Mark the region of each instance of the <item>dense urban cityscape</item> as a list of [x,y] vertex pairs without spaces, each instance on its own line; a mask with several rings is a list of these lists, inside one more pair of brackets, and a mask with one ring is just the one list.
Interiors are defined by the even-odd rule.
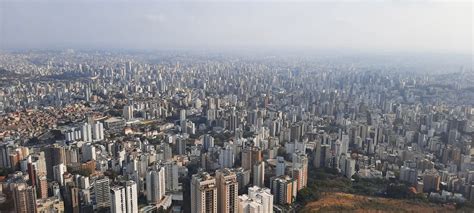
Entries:
[[330,192],[347,193],[369,196],[414,200],[424,205],[435,205],[443,211],[471,205],[474,200],[474,172],[472,140],[474,129],[474,73],[471,68],[453,67],[451,74],[412,72],[417,67],[347,62],[341,60],[272,56],[245,57],[236,55],[164,53],[160,54],[77,51],[71,49],[63,51],[38,51],[1,53],[0,124],[1,212],[34,212],[285,212],[304,211],[311,202]]
[[474,0],[107,0],[0,0],[0,213],[313,213],[340,212],[373,213],[394,212],[399,213],[474,213]]

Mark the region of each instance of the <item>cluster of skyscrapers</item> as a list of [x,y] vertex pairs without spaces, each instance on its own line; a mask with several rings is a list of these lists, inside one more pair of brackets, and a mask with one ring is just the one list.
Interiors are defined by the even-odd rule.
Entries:
[[[122,212],[157,212],[161,209],[173,212],[238,212],[247,213],[284,212],[296,210],[297,193],[308,186],[310,169],[332,168],[349,179],[353,177],[397,179],[409,183],[419,193],[425,193],[434,199],[474,201],[474,175],[471,146],[474,129],[474,107],[462,97],[469,96],[458,83],[456,87],[440,86],[438,76],[410,75],[385,67],[377,68],[364,64],[333,63],[315,60],[219,57],[168,57],[114,54],[91,56],[87,54],[57,53],[55,57],[44,55],[41,63],[28,66],[30,70],[18,69],[0,60],[0,66],[28,77],[18,79],[0,87],[0,166],[7,172],[0,180],[3,198],[13,202],[15,212],[86,212],[99,211]],[[22,56],[8,55],[1,58],[20,57],[17,61],[32,57],[26,53]],[[32,128],[18,128],[26,125]]]

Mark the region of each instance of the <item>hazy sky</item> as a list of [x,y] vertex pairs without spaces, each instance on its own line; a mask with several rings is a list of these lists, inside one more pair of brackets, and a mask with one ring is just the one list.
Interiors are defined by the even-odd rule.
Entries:
[[382,1],[308,1],[304,2],[248,1],[131,1],[54,0],[20,0],[16,1],[0,0],[0,49],[21,48],[117,48],[121,49],[226,48],[279,48],[302,49],[342,49],[366,51],[409,51],[450,52],[472,54],[473,48],[473,1],[410,1],[406,0]]

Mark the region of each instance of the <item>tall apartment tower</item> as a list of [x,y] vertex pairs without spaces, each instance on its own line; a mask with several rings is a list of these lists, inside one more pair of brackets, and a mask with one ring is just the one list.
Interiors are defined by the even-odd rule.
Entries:
[[234,153],[234,151],[231,145],[227,145],[222,149],[220,150],[219,157],[219,164],[221,168],[232,168],[234,165],[235,158]]
[[262,153],[262,152],[259,148],[255,147],[248,147],[242,150],[242,157],[241,159],[242,163],[241,163],[243,168],[246,170],[251,170],[254,164],[263,160]]
[[307,186],[308,163],[308,159],[306,154],[299,152],[295,153],[293,153],[292,157],[293,177],[297,179],[298,185],[298,190],[300,190]]
[[181,137],[178,137],[176,140],[176,154],[181,155],[185,155],[186,153],[187,144],[186,143],[186,139]]
[[106,177],[104,177],[104,178],[96,180],[95,183],[94,187],[96,199],[96,204],[98,208],[102,208],[109,207],[110,205],[110,192],[109,179]]
[[181,130],[183,133],[187,133],[186,120],[186,110],[184,109],[183,108],[180,112],[180,124]]
[[253,167],[253,185],[256,186],[260,187],[264,187],[265,166],[265,163],[266,162],[262,161],[258,163],[256,163]]
[[126,197],[125,195],[126,200],[127,212],[133,213],[134,212],[138,212],[138,192],[137,183],[133,181],[128,181],[126,182],[125,183],[125,189]]
[[273,196],[271,193],[270,189],[266,188],[261,188],[257,186],[253,186],[248,189],[248,195],[243,195],[239,196],[239,213],[272,213],[273,211]]
[[100,141],[104,140],[104,127],[102,122],[96,122],[92,127],[92,139],[95,141]]
[[207,173],[205,172],[201,172],[192,176],[191,185],[191,213],[218,213],[217,202],[217,192],[216,179]]
[[218,199],[218,212],[222,212],[235,213],[238,211],[238,182],[237,177],[235,173],[229,169],[222,169],[216,171],[216,177],[217,185],[218,193],[217,191]]
[[149,204],[158,204],[162,200],[165,195],[166,184],[165,183],[165,168],[160,166],[155,166],[155,167],[147,172],[146,177],[146,192],[147,200]]
[[36,191],[34,187],[30,186],[29,186],[25,183],[19,183],[14,186],[13,192],[13,196],[15,211],[18,213],[36,213]]
[[86,142],[92,142],[92,126],[88,123],[84,123],[84,125],[82,127],[81,132],[82,136],[82,140]]
[[48,179],[52,179],[54,178],[53,167],[62,163],[66,164],[65,149],[61,146],[57,144],[53,144],[52,146],[45,149],[45,153],[46,159],[45,157],[46,163],[47,175]]
[[114,186],[110,188],[110,202],[111,212],[114,213],[126,213],[125,198],[125,190],[123,186]]
[[271,185],[272,186],[271,191],[275,198],[274,201],[277,204],[283,205],[288,204],[292,204],[295,198],[296,198],[297,190],[297,181],[287,175],[285,175],[273,179]]
[[133,119],[133,107],[128,105],[126,106],[124,106],[123,111],[123,115],[124,119],[129,120]]
[[111,203],[111,212],[114,213],[133,213],[138,212],[137,187],[136,183],[133,181],[126,181],[128,182],[124,182],[121,186],[117,186],[111,187],[110,193]]
[[276,160],[277,160],[276,166],[275,173],[276,176],[280,176],[285,175],[286,168],[286,164],[285,159],[281,156],[277,156]]
[[166,186],[166,191],[175,191],[179,190],[179,180],[178,182],[179,176],[179,167],[176,161],[168,161],[164,163],[166,180],[168,180],[165,182]]

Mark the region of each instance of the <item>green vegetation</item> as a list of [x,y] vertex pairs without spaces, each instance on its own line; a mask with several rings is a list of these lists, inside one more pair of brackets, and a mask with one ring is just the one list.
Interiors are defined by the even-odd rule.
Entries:
[[383,193],[386,187],[389,183],[389,181],[385,179],[377,178],[370,178],[372,179],[366,178],[359,178],[358,176],[354,176],[354,181],[352,184],[353,193],[361,195],[375,196],[379,196],[384,194]]
[[316,190],[318,189],[314,187],[315,185],[310,186],[312,187],[307,187],[299,191],[296,198],[296,201],[300,203],[305,204],[307,203],[315,200],[319,200],[321,195],[319,190]]
[[68,165],[67,169],[70,173],[74,175],[78,174],[82,176],[89,177],[92,173],[94,171],[91,171],[87,169],[73,169],[73,167],[69,167]]
[[312,169],[308,171],[308,186],[304,189],[303,189],[298,192],[296,200],[298,203],[305,204],[311,201],[317,200],[321,197],[321,193],[331,191],[346,191],[350,186],[350,180],[339,175],[337,175],[337,171],[330,169],[327,168],[323,169]]
[[353,176],[353,181],[339,174],[337,170],[328,168],[323,168],[319,169],[312,169],[308,171],[308,187],[299,191],[297,195],[297,202],[303,205],[311,201],[319,200],[325,192],[339,192],[369,196],[375,196],[400,199],[409,199],[423,202],[427,202],[426,197],[422,194],[417,194],[413,193],[408,184],[394,180],[390,180],[379,178],[361,178],[356,175]]

